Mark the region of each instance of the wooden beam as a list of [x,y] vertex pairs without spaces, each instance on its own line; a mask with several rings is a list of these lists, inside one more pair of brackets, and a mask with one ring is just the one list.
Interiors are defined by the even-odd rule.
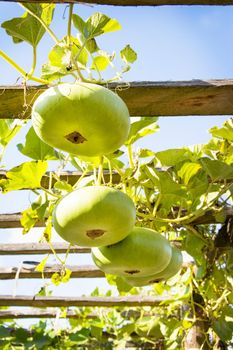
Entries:
[[[60,315],[56,310],[52,309],[42,310],[44,309],[36,309],[26,310],[28,309],[22,310],[17,309],[13,310],[0,310],[0,319],[24,319],[45,318],[56,318],[59,314],[59,318],[69,318],[80,319],[83,317],[73,310],[67,310],[66,313],[60,312]],[[99,316],[95,314],[90,314],[85,316],[85,318],[91,319],[95,319]]]
[[[22,226],[20,221],[21,217],[21,213],[12,213],[10,214],[0,214],[0,229],[3,228],[21,228]],[[206,213],[190,222],[191,223],[197,225],[206,224],[222,223],[222,217],[219,215],[216,216],[214,211],[210,210],[206,212]],[[233,208],[231,207],[227,207],[223,209],[221,213],[225,218],[228,216],[233,216]],[[43,221],[40,221],[36,222],[35,227],[42,227],[45,225]]]
[[115,306],[119,307],[130,306],[158,306],[161,302],[170,300],[168,298],[147,296],[132,296],[110,297],[57,297],[25,296],[16,296],[2,295],[0,298],[0,306],[20,306],[43,307],[67,307],[76,306],[80,307],[85,306],[111,307]]
[[[83,318],[94,319],[98,317],[98,314],[94,313],[91,313],[87,315],[81,315],[75,310],[69,309],[64,313],[59,309],[50,308],[44,309],[38,309],[34,308],[28,309],[21,308],[19,309],[14,309],[0,310],[0,319],[22,319],[45,318],[57,318],[55,317],[64,318],[70,318],[81,319]],[[121,312],[121,316],[127,320],[133,317],[136,319],[140,317],[140,312],[134,309],[129,309],[129,310]],[[143,314],[146,317],[151,317],[160,316],[152,312],[147,312]]]
[[[118,93],[126,103],[129,109],[131,116],[166,116],[215,115],[233,115],[233,80],[201,80],[165,82],[133,82],[129,83],[130,88],[125,83],[125,88],[118,84],[109,84],[110,88]],[[24,90],[22,86],[0,86],[0,118],[30,118],[31,106],[36,97],[40,95],[46,88],[46,86],[28,86],[27,91],[27,102],[29,106],[26,110],[24,104]],[[122,88],[117,90],[118,85]]]
[[[25,261],[22,267],[0,267],[0,280],[4,280],[15,279],[16,275],[21,279],[39,279],[43,276],[41,272],[35,270],[39,262],[30,262],[32,261],[27,262]],[[96,278],[105,277],[105,274],[101,271],[95,266],[89,265],[84,265],[82,266],[66,266],[66,268],[72,271],[70,278]],[[51,278],[53,274],[57,272],[61,272],[61,265],[54,265],[52,266],[45,266],[44,271],[44,278]]]
[[[74,171],[64,171],[62,172],[61,172],[59,177],[61,181],[64,181],[68,183],[72,186],[76,184],[76,183],[80,178],[83,174],[82,172]],[[41,183],[41,187],[48,189],[50,184],[50,178],[49,173],[45,173],[47,174],[42,177]],[[112,177],[112,182],[115,183],[119,183],[120,181],[120,175],[114,171],[113,170]],[[104,179],[107,184],[110,180],[110,172],[105,170],[103,173]],[[0,180],[3,179],[7,179],[6,175],[7,171],[1,170],[0,171]],[[56,179],[52,178],[52,182],[51,184],[53,188],[54,184],[58,181]],[[87,176],[93,175],[93,172],[91,172],[86,175]]]
[[[0,244],[0,255],[31,255],[44,254],[48,254],[52,253],[51,249],[49,245],[45,243],[19,243],[15,244],[9,243],[11,244]],[[58,254],[64,254],[66,253],[69,246],[69,244],[65,243],[52,243],[53,248],[56,252]],[[90,253],[92,249],[88,248],[75,246],[72,246],[69,251],[69,253]]]
[[[76,0],[53,0],[52,3],[77,3],[94,4],[103,5],[126,6],[150,6],[179,5],[215,5],[223,6],[229,5],[233,5],[233,0],[82,0],[84,1]],[[30,0],[30,2],[43,3],[47,3],[52,1],[50,0]],[[6,2],[16,2],[19,0],[0,0]],[[29,1],[27,0],[21,0],[22,3]]]

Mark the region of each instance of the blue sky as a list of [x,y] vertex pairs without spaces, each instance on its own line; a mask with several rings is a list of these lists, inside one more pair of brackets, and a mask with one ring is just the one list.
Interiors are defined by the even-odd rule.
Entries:
[[[117,52],[128,43],[138,52],[138,60],[133,66],[131,71],[125,76],[125,81],[141,81],[209,79],[233,78],[233,47],[232,43],[233,31],[233,7],[229,6],[221,7],[212,6],[206,7],[184,7],[178,6],[125,8],[119,7],[75,5],[75,12],[86,18],[94,12],[99,11],[117,19],[122,24],[123,30],[102,37],[101,41],[103,49]],[[215,117],[208,117],[174,117],[160,118],[159,124],[161,129],[159,133],[148,138],[142,146],[156,150],[160,150],[173,147],[180,147],[198,143],[205,143],[209,138],[208,129],[215,125],[221,125],[227,116]],[[14,59],[26,69],[30,69],[30,62],[31,48],[26,44],[14,45],[10,37],[5,34],[4,30],[0,28],[0,49],[4,51]],[[25,202],[21,193],[17,198],[15,193],[0,197],[0,212],[19,211],[30,201],[30,195],[24,194]],[[19,74],[0,58],[0,85],[12,85],[16,83]],[[15,147],[17,143],[22,142],[25,132],[22,131],[6,153],[5,163],[9,168],[27,159],[21,158]],[[16,4],[0,2],[0,23],[15,16],[21,16],[23,10]],[[66,32],[66,21],[62,18],[66,5],[59,5],[56,10],[53,28],[61,38]],[[53,43],[48,35],[41,43],[39,47],[39,64],[46,62],[48,49]],[[20,236],[9,230],[1,230],[1,240],[18,241]],[[85,282],[85,287],[73,281],[70,288],[77,286],[77,294],[83,294],[89,283]],[[4,282],[4,293],[11,293],[14,282]],[[38,282],[30,282],[31,288],[28,292],[32,292],[37,288]],[[20,282],[18,292],[25,292],[25,282]],[[19,239],[23,240],[33,240],[37,237],[33,234]],[[67,292],[67,286],[62,287],[55,293],[60,294]],[[12,260],[4,258],[4,262],[9,265]],[[68,11],[64,13],[67,20]],[[3,285],[0,281],[0,290]],[[92,289],[93,284],[88,285]]]

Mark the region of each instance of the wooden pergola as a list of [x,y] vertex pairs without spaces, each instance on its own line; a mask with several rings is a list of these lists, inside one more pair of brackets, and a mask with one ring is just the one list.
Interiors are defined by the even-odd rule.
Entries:
[[[233,115],[233,80],[228,79],[224,80],[201,80],[165,82],[131,82],[117,92],[126,103],[132,116],[142,115],[147,116],[202,116]],[[122,297],[76,297],[54,297],[14,296],[0,295],[0,306],[26,306],[37,307],[86,306],[158,306],[164,299],[156,297],[143,297],[138,296]],[[17,119],[30,118],[30,109],[24,110],[24,91],[22,86],[0,86],[0,118]],[[102,5],[129,6],[198,5],[209,6],[220,6],[233,5],[233,0],[94,0],[85,0],[85,3]],[[29,244],[0,244],[0,255],[26,255],[47,254],[51,251],[49,246],[45,244],[27,243]],[[0,268],[0,280],[15,279],[16,273],[20,279],[41,278],[41,273],[36,270],[36,265],[28,267],[20,267]],[[17,310],[0,310],[0,319],[7,318],[43,318],[55,317],[57,313],[53,309],[45,310],[41,309],[29,311],[22,309],[21,311]],[[104,273],[93,266],[71,266],[72,278],[89,278],[104,277]],[[20,221],[21,213],[7,214],[0,214],[0,229],[21,227]],[[45,90],[47,86],[27,86],[27,99],[29,104],[37,96]],[[82,174],[75,172],[65,172],[61,174],[61,178],[73,185]],[[45,266],[44,276],[50,278],[54,272],[59,271],[60,266]],[[200,223],[217,223],[216,217],[208,212]],[[67,244],[54,243],[54,248],[58,254],[66,252]],[[85,254],[90,252],[89,248],[72,247],[69,253],[81,253]],[[52,0],[55,3],[75,3],[75,0]],[[44,188],[48,186],[49,177],[44,175],[42,181]],[[66,317],[78,317],[75,312],[69,311]],[[113,180],[116,184],[120,179],[118,174],[113,174]],[[31,0],[29,2],[51,2],[51,0]],[[232,209],[226,209],[225,215],[233,215]],[[117,84],[110,84],[109,87],[113,90],[117,89]],[[0,178],[5,178],[5,172],[1,171]],[[42,222],[37,222],[36,227],[44,226]],[[104,177],[110,178],[107,172]],[[12,2],[18,2],[15,0],[8,0]]]

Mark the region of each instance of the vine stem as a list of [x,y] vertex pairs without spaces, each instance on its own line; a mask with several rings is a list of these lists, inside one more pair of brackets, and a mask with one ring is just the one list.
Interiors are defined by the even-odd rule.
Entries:
[[71,32],[72,20],[73,10],[74,4],[70,4],[69,7],[69,15],[68,20],[67,35],[67,43],[70,48],[71,45]]
[[132,150],[132,146],[130,145],[128,145],[127,148],[128,154],[129,164],[131,168],[134,168],[133,154]]
[[100,156],[100,161],[98,169],[98,172],[97,185],[101,185],[102,178],[103,174],[103,156]]
[[229,185],[224,187],[212,201],[208,204],[199,209],[194,212],[180,218],[172,219],[162,218],[156,217],[156,220],[163,222],[175,223],[179,223],[183,222],[188,221],[191,219],[192,221],[199,216],[205,213],[216,201],[217,200],[233,185],[231,184]]
[[28,74],[28,76],[32,76],[34,73],[36,67],[37,57],[37,49],[34,45],[33,48],[33,61],[31,69]]
[[32,16],[37,19],[44,28],[55,42],[57,43],[55,44],[59,44],[59,40],[56,36],[55,34],[47,25],[42,19],[33,12],[27,8],[24,4],[20,3],[18,3],[19,5],[20,6],[25,10]]
[[17,70],[24,78],[24,79],[28,80],[32,80],[39,83],[45,84],[49,84],[49,81],[47,80],[42,79],[34,76],[29,73],[28,73],[21,67],[12,59],[5,53],[1,50],[0,51],[0,55],[3,59]]

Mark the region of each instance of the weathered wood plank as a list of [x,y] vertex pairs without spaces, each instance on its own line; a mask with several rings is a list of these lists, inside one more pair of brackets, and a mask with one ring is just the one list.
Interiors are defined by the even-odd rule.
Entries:
[[[74,310],[68,309],[66,313],[60,312],[60,309],[49,308],[45,309],[38,309],[34,308],[28,309],[21,308],[19,309],[14,309],[0,310],[0,319],[22,319],[45,318],[55,318],[59,315],[59,318],[68,318],[81,319],[84,317],[88,319],[94,319],[98,317],[98,314],[93,313],[83,316]],[[140,316],[140,312],[134,309],[129,309],[129,310],[121,312],[121,316],[127,319],[134,317],[138,318]],[[155,312],[145,312],[144,315],[146,317],[156,316]]]
[[[68,310],[65,314],[61,312],[60,315],[56,310],[52,309],[46,309],[48,310],[39,309],[34,309],[36,308],[29,310],[25,309],[25,310],[14,309],[16,310],[0,310],[0,319],[24,319],[45,318],[56,318],[58,314],[60,319],[61,318],[70,318],[79,319],[81,318],[79,314],[73,310]],[[90,319],[94,319],[98,316],[94,314],[90,314],[84,317]]]
[[[82,1],[78,0],[52,0],[52,2],[57,3],[79,3],[94,4],[103,5],[126,6],[154,6],[175,5],[173,6],[180,5],[215,5],[224,6],[229,5],[233,5],[233,0],[86,0]],[[30,0],[30,2],[45,3],[51,2],[51,0]],[[16,2],[19,0],[0,0],[0,1],[5,2]],[[29,1],[27,0],[21,0],[22,3]]]
[[[5,280],[14,279],[17,274],[20,279],[37,279],[42,277],[42,273],[35,270],[39,262],[24,262],[23,267],[0,267],[0,279]],[[91,266],[85,265],[81,266],[65,266],[72,271],[71,278],[96,278],[105,277],[105,274],[101,271],[95,266],[89,265]],[[45,266],[44,271],[44,278],[52,278],[53,273],[60,272],[62,267],[61,265],[55,265],[51,266]]]
[[[61,181],[64,181],[68,183],[72,186],[75,185],[82,175],[82,172],[74,171],[64,171],[62,172],[61,172],[59,177]],[[50,181],[50,177],[48,172],[47,174],[42,177],[41,184],[42,187],[48,189],[49,187]],[[120,181],[120,175],[114,171],[113,170],[112,177],[112,182],[115,183],[119,183]],[[108,171],[104,171],[103,174],[105,182],[108,183],[110,180],[110,174]],[[7,177],[6,175],[7,171],[1,170],[0,171],[0,180],[2,179],[6,179]],[[53,187],[57,180],[53,177],[51,182],[51,186]],[[94,174],[90,172],[85,176],[89,176]]]
[[[19,243],[15,244],[9,243],[7,244],[0,244],[0,255],[28,255],[47,254],[52,253],[51,249],[49,245],[45,243]],[[57,242],[59,243],[53,243],[52,245],[57,254],[64,254],[66,253],[69,246],[69,244],[65,243],[61,243]],[[69,251],[69,253],[90,253],[92,249],[88,248],[75,246],[72,246]]]
[[[22,226],[20,221],[21,217],[21,213],[12,213],[10,214],[0,214],[0,229],[3,228],[21,228]],[[192,224],[200,225],[203,224],[207,224],[222,223],[220,215],[216,217],[215,213],[214,212],[210,210],[201,216],[197,218],[193,219]],[[223,208],[222,212],[221,212],[225,217],[229,216],[233,216],[233,208],[231,207],[225,207],[227,208]],[[43,221],[40,221],[36,222],[35,227],[42,227],[45,225]]]
[[[233,115],[233,80],[191,80],[193,81],[163,82],[132,82],[128,85],[124,84],[118,89],[116,83],[108,84],[110,88],[118,93],[126,103],[129,109],[131,116],[166,116],[215,115]],[[24,91],[22,86],[0,86],[0,118],[30,118],[31,106],[35,98],[41,94],[45,90],[46,86],[28,86],[27,91],[27,100],[28,108],[24,108]]]
[[105,297],[51,297],[29,296],[16,296],[2,295],[0,298],[0,306],[20,306],[43,307],[53,307],[88,306],[100,306],[104,307],[123,306],[158,306],[162,302],[168,300],[168,298],[147,296],[139,296]]

